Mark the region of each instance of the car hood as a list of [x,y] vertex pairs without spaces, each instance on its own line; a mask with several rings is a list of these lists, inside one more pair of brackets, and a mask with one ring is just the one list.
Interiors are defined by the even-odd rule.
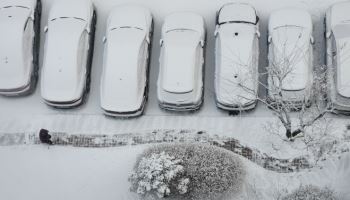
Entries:
[[136,27],[144,30],[148,32],[149,31],[152,19],[152,15],[148,9],[142,7],[132,6],[124,5],[126,6],[119,6],[112,11],[108,18],[107,26],[111,28],[126,27]]
[[[227,104],[245,104],[255,99],[255,94],[257,90],[257,67],[253,57],[254,47],[254,40],[256,36],[255,32],[255,28],[253,25],[241,24],[229,24],[221,26],[219,31],[217,48],[220,53],[217,58],[216,80],[217,96],[218,100]],[[239,33],[236,37],[235,33]]]
[[1,0],[0,3],[0,8],[6,7],[9,6],[21,6],[31,9],[32,11],[35,7],[37,0]]
[[282,69],[286,76],[283,80],[282,89],[288,91],[299,91],[304,89],[308,86],[309,80],[311,60],[309,52],[310,43],[310,32],[306,29],[299,27],[280,27],[282,28],[275,29],[272,33],[272,50],[273,56],[270,64],[272,64]]
[[80,98],[83,81],[82,80],[85,74],[84,66],[82,66],[82,52],[88,49],[80,49],[80,43],[86,27],[86,22],[80,20],[68,18],[70,19],[59,19],[50,24],[47,37],[43,68],[42,79],[42,88],[43,96],[48,100],[52,99],[56,101],[69,101],[72,99]]
[[195,82],[196,65],[199,62],[196,60],[197,48],[200,42],[200,37],[198,33],[194,31],[173,31],[168,33],[167,33],[164,39],[164,45],[163,50],[164,58],[161,64],[163,76],[162,79],[162,88],[166,91],[172,93],[186,93],[190,92],[194,90]]
[[[30,79],[30,73],[31,59],[25,57],[32,51],[25,49],[24,43],[30,39],[31,35],[25,35],[24,31],[25,25],[27,20],[30,15],[30,10],[25,8],[14,8],[1,9],[0,14],[0,27],[1,31],[0,44],[0,89],[11,89],[21,87],[27,85]],[[26,63],[26,60],[30,62]]]
[[204,22],[204,18],[199,15],[194,13],[188,12],[177,12],[167,16],[162,27],[162,35],[165,35],[167,32],[178,29],[186,29],[196,31],[201,35],[205,36]]
[[91,15],[92,17],[92,4],[91,0],[58,0],[60,1],[55,1],[49,13],[49,21],[62,17],[66,17],[73,18],[73,17],[80,18],[86,21],[89,21],[90,17]]
[[219,24],[227,22],[243,22],[255,24],[257,23],[257,18],[255,9],[250,5],[249,4],[239,3],[230,3],[223,6],[220,11],[218,21]]
[[[146,33],[140,30],[132,28],[125,28],[121,29],[116,29],[109,32],[105,49],[104,66],[101,82],[101,105],[105,110],[119,112],[124,112],[133,111],[139,109],[142,103],[146,81],[146,78],[142,72],[147,69],[140,69],[141,64],[145,58],[140,55],[142,44],[145,41]],[[140,80],[145,80],[144,83]]]
[[345,97],[350,98],[350,76],[349,78],[350,70],[350,55],[349,57],[350,49],[350,37],[347,38],[337,39],[337,49],[338,53],[337,58],[338,63],[337,68],[337,89],[339,94]]
[[283,9],[275,11],[270,15],[269,24],[269,32],[271,33],[275,29],[279,27],[288,26],[297,26],[312,30],[312,20],[311,16],[306,10],[291,8],[286,8],[288,9]]
[[339,2],[335,4],[331,7],[332,14],[331,19],[331,26],[335,26],[338,24],[348,23],[350,22],[350,18],[348,14],[348,12],[350,9],[350,2],[346,1],[344,2]]

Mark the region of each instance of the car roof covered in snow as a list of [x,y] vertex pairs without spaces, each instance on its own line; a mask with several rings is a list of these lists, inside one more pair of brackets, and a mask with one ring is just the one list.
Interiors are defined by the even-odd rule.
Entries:
[[104,60],[104,67],[101,82],[101,105],[103,109],[115,112],[128,112],[137,110],[141,107],[146,81],[142,82],[141,80],[147,80],[143,73],[147,69],[141,69],[140,66],[144,67],[146,66],[140,64],[145,60],[141,59],[140,53],[142,53],[141,49],[146,36],[146,32],[138,29],[130,29],[123,28],[119,29],[115,29],[108,34],[108,39],[105,47]]
[[311,16],[307,11],[300,9],[290,8],[286,8],[288,9],[283,9],[275,11],[270,15],[269,28],[269,32],[271,32],[275,29],[279,27],[286,26],[298,26],[306,28],[312,29],[312,20]]
[[178,12],[170,15],[165,18],[162,30],[163,35],[169,31],[179,29],[187,29],[196,31],[203,35],[205,34],[204,20],[203,17],[197,14],[189,12]]
[[108,19],[107,26],[109,30],[114,28],[125,27],[134,27],[142,29],[147,31],[150,29],[152,21],[152,16],[151,12],[147,9],[143,7],[127,5],[122,5],[124,6],[119,6],[113,9],[110,14]]
[[350,7],[350,2],[348,1],[344,1],[346,2],[340,2],[335,4],[330,7],[331,11],[331,25],[332,27],[338,24],[343,23],[350,23],[350,17],[348,13],[349,13]]
[[220,9],[217,23],[220,24],[230,22],[240,22],[256,24],[258,21],[255,8],[248,4],[244,3],[230,3],[225,5]]
[[161,63],[163,71],[162,88],[166,91],[172,93],[187,93],[193,91],[194,87],[195,80],[196,58],[197,49],[200,40],[200,36],[198,32],[190,30],[182,31],[176,31],[176,30],[168,33],[164,39],[164,45],[163,50],[164,56],[163,63]]
[[29,65],[25,61],[29,53],[24,50],[24,45],[27,41],[25,37],[24,31],[26,23],[31,14],[30,10],[26,8],[18,8],[13,7],[6,9],[0,9],[0,27],[1,31],[0,44],[0,57],[2,58],[0,64],[0,89],[9,89],[18,88],[28,83],[29,77]]
[[37,0],[1,0],[0,3],[0,9],[5,8],[11,6],[19,6],[28,8],[34,10],[34,9],[36,5]]
[[86,26],[86,22],[84,21],[72,18],[70,18],[63,20],[56,20],[51,24],[47,33],[46,47],[43,66],[42,81],[42,94],[45,99],[49,101],[61,101],[65,102],[75,100],[81,96],[79,89],[81,82],[82,84],[81,78],[83,75],[83,70],[81,70],[83,64],[81,59],[82,51],[87,49],[80,49],[80,42]]
[[[220,27],[218,41],[220,45],[220,55],[216,57],[218,63],[216,75],[216,79],[217,99],[222,103],[230,105],[235,104],[244,105],[251,102],[254,98],[255,94],[251,91],[257,91],[257,63],[254,62],[254,53],[256,46],[254,46],[254,39],[256,36],[255,31],[255,27],[247,24],[238,23]],[[240,34],[235,35],[236,32]],[[243,87],[239,84],[243,84]]]
[[91,0],[58,0],[60,1],[55,1],[55,2],[52,7],[49,14],[49,21],[51,21],[58,18],[79,18],[88,21],[90,17],[92,14],[93,6]]

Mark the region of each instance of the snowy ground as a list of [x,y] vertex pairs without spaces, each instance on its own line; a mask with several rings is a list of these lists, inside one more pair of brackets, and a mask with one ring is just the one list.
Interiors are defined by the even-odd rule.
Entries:
[[[0,171],[0,195],[1,199],[12,200],[29,199],[44,200],[48,199],[55,200],[91,200],[99,199],[108,200],[136,200],[137,196],[129,191],[128,175],[131,173],[133,165],[137,156],[147,146],[126,147],[103,149],[91,149],[64,147],[28,146],[21,147],[0,147],[0,156],[1,160]],[[306,171],[301,173],[283,174],[267,171],[244,159],[244,163],[248,172],[247,179],[243,192],[239,200],[269,200],[276,199],[279,194],[285,194],[286,191],[290,191],[298,187],[300,183],[305,184],[314,184],[321,187],[327,186],[335,189],[341,200],[350,200],[350,194],[348,190],[350,186],[350,154],[345,154],[340,160],[324,163],[324,168],[315,170],[311,172]]]
[[[51,109],[42,102],[39,88],[32,96],[21,98],[8,98],[0,97],[0,132],[12,132],[35,131],[43,127],[59,131],[71,131],[89,133],[117,131],[123,132],[129,130],[148,130],[160,126],[160,128],[177,128],[181,126],[196,129],[200,128],[207,129],[215,127],[217,132],[228,132],[244,130],[249,131],[253,129],[244,125],[251,124],[257,121],[268,121],[271,116],[270,112],[263,105],[259,105],[255,111],[243,114],[239,117],[228,117],[228,114],[217,109],[215,105],[213,92],[214,84],[214,39],[213,35],[215,24],[215,13],[224,3],[231,2],[227,0],[178,0],[174,1],[154,0],[94,0],[98,15],[97,28],[95,43],[95,51],[92,70],[92,82],[91,91],[87,104],[80,108],[74,110],[62,111]],[[108,12],[115,6],[124,3],[135,3],[150,8],[154,15],[155,23],[155,34],[153,40],[153,47],[151,64],[150,89],[149,101],[146,107],[146,115],[138,119],[128,120],[117,120],[104,117],[99,106],[99,86],[102,64],[102,58],[103,48],[102,39],[104,35]],[[158,74],[159,41],[161,25],[165,16],[176,11],[194,11],[205,17],[208,35],[206,61],[205,92],[205,102],[203,108],[198,112],[184,116],[177,114],[165,112],[159,109],[156,98],[156,82]],[[323,20],[325,9],[331,4],[340,0],[266,0],[262,1],[254,0],[246,0],[258,9],[261,20],[260,28],[262,34],[260,46],[260,69],[262,73],[267,64],[266,45],[267,24],[269,13],[273,10],[285,7],[296,7],[308,9],[313,17],[316,43],[315,48],[315,58],[316,64],[324,64],[324,58]],[[47,22],[48,12],[54,0],[43,0],[42,31]],[[44,37],[41,38],[41,62],[43,53]]]
[[[109,134],[140,133],[163,129],[175,129],[202,130],[212,134],[230,137],[240,140],[243,144],[260,150],[272,156],[286,158],[298,156],[306,150],[301,141],[292,144],[282,140],[280,136],[271,134],[265,129],[267,123],[275,121],[268,109],[261,105],[255,110],[235,117],[231,117],[216,108],[213,95],[214,81],[214,37],[213,39],[215,13],[227,0],[94,0],[98,15],[97,29],[95,43],[95,53],[93,63],[91,92],[86,105],[74,110],[61,111],[49,108],[42,101],[40,95],[40,84],[33,95],[21,98],[10,98],[0,97],[0,133],[31,133],[36,132],[41,128],[46,128],[53,131],[74,134]],[[137,198],[128,189],[127,177],[137,156],[146,146],[126,147],[102,149],[90,149],[66,147],[53,147],[49,149],[43,146],[28,146],[0,146],[0,199],[12,200],[31,199],[102,199],[107,200],[111,199],[130,200]],[[131,2],[146,6],[153,12],[155,21],[155,34],[153,40],[150,83],[150,96],[146,109],[145,116],[136,119],[122,120],[106,118],[99,107],[99,84],[101,72],[103,47],[102,43],[108,12],[116,5]],[[194,11],[204,16],[206,20],[208,34],[206,64],[205,91],[205,102],[203,108],[198,112],[186,115],[165,112],[158,108],[156,97],[156,82],[158,73],[159,41],[161,25],[164,17],[174,11]],[[270,200],[281,191],[285,189],[291,190],[299,186],[301,182],[305,184],[310,183],[322,186],[328,185],[338,192],[342,200],[350,200],[349,184],[350,176],[350,153],[342,155],[340,159],[330,159],[322,163],[323,168],[292,174],[279,174],[265,170],[247,161],[245,163],[249,172],[247,185],[242,199],[253,199]],[[316,65],[324,64],[324,55],[325,49],[323,35],[323,18],[325,10],[330,4],[343,0],[248,0],[258,11],[261,19],[260,30],[262,34],[260,46],[260,71],[263,72],[266,65],[266,37],[267,25],[269,13],[273,10],[285,7],[295,7],[304,8],[312,13],[314,25],[314,36],[316,40],[315,51],[315,57]],[[327,118],[332,118],[332,133],[336,137],[349,133],[346,128],[350,118],[328,115]],[[43,9],[42,29],[46,25],[48,12],[53,0],[43,0]],[[40,45],[44,46],[44,36]],[[265,91],[259,91],[263,96]],[[41,47],[41,61],[43,49]]]

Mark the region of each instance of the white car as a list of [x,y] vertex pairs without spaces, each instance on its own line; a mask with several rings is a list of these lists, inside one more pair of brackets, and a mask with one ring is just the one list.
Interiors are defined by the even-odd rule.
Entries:
[[44,58],[41,79],[41,94],[46,104],[58,108],[68,108],[75,107],[82,104],[89,89],[90,81],[90,74],[94,43],[94,34],[95,30],[96,16],[93,5],[90,0],[76,0],[72,1],[64,0],[59,0],[53,4],[49,14],[48,24],[45,28],[46,37]]
[[291,8],[276,11],[271,14],[268,29],[269,33],[268,40],[269,48],[268,87],[268,101],[275,102],[279,98],[278,101],[286,102],[294,106],[294,109],[299,109],[304,105],[309,105],[312,97],[313,73],[313,46],[314,40],[312,35],[313,29],[311,16],[307,11]]
[[40,35],[41,2],[40,0],[39,0],[2,0],[0,3],[0,47],[0,95],[11,96],[27,95],[34,91],[37,80],[38,62]]
[[350,59],[350,12],[349,14],[350,6],[350,2],[342,2],[332,5],[327,11],[325,20],[326,26],[327,59],[328,73],[327,79],[328,85],[328,99],[332,104],[334,108],[337,112],[344,113],[350,113]]
[[179,111],[191,111],[199,109],[203,101],[204,73],[205,30],[204,19],[199,15],[188,12],[180,12],[169,15],[165,20],[162,28],[162,32],[160,44],[161,48],[160,59],[160,67],[157,87],[159,104],[161,108],[168,110]]
[[259,87],[258,76],[259,44],[259,39],[260,35],[259,28],[259,19],[254,8],[250,4],[236,3],[229,3],[222,7],[217,14],[217,18],[215,34],[216,39],[215,52],[216,56],[215,85],[215,89],[216,103],[219,108],[230,111],[235,111],[250,110],[255,108],[257,102],[258,88]]
[[153,30],[153,20],[151,12],[147,9],[141,7],[129,6],[119,6],[110,13],[107,23],[106,35],[103,40],[105,44],[103,69],[101,81],[101,106],[106,115],[114,117],[135,117],[142,114],[146,103],[148,90],[148,77],[151,45]]

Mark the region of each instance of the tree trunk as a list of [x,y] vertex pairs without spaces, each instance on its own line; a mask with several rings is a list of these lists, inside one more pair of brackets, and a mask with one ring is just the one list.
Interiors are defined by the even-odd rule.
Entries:
[[292,132],[290,128],[286,128],[286,135],[288,139],[292,137]]

